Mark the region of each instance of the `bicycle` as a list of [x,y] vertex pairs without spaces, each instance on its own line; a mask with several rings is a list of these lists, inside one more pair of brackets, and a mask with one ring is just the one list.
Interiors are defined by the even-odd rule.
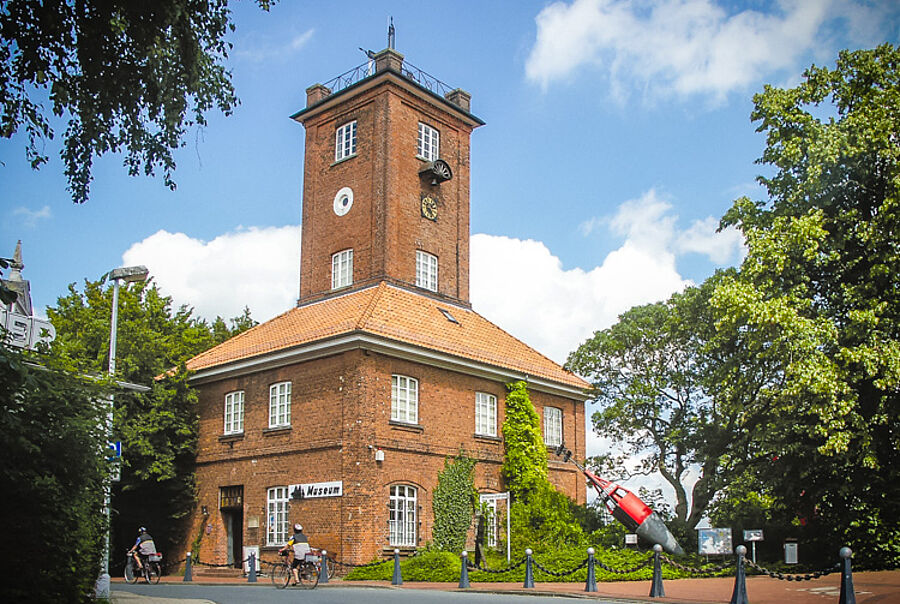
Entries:
[[138,581],[139,576],[144,578],[148,584],[155,584],[159,583],[161,575],[161,566],[162,554],[158,553],[147,556],[142,556],[142,567],[139,574],[135,572],[134,563],[134,559],[130,551],[126,553],[126,559],[124,571],[124,578],[127,583],[132,584]]
[[[311,552],[304,555],[304,559],[300,561],[297,568],[299,581],[296,585],[304,589],[313,589],[317,586],[319,579],[319,565],[321,558],[317,553]],[[289,586],[293,580],[293,575],[291,565],[289,561],[289,551],[279,552],[282,557],[282,562],[274,566],[271,576],[272,583],[279,589],[283,589]]]

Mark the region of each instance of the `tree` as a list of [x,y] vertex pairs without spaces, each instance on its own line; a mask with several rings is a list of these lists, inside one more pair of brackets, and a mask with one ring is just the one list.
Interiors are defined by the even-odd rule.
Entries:
[[[759,458],[753,442],[765,431],[767,408],[765,399],[766,385],[776,378],[769,367],[744,354],[745,348],[739,333],[718,331],[708,303],[717,283],[729,273],[718,273],[699,286],[686,289],[666,301],[632,308],[619,317],[619,321],[607,330],[598,331],[569,356],[566,367],[592,381],[592,395],[601,408],[591,416],[594,431],[612,440],[619,453],[594,458],[604,474],[619,478],[658,473],[673,487],[676,499],[671,527],[680,539],[693,540],[693,530],[704,516],[715,494]],[[699,469],[700,477],[688,491],[686,481],[690,469]],[[640,460],[635,469],[628,467],[628,459]]]
[[[229,116],[238,101],[224,63],[230,48],[224,37],[233,27],[227,0],[179,0],[80,2],[69,0],[9,0],[0,4],[0,134],[8,139],[23,129],[28,138],[26,156],[35,170],[49,160],[43,151],[45,140],[54,138],[57,118],[67,119],[61,154],[73,202],[82,203],[88,200],[93,159],[109,152],[125,154],[124,163],[130,175],[152,175],[161,168],[166,186],[175,189],[173,150],[183,146],[186,130],[206,125],[206,113],[214,107]],[[267,11],[272,0],[257,0],[260,7]]]
[[[184,361],[254,324],[246,308],[242,316],[231,321],[231,330],[219,316],[212,326],[203,320],[193,317],[191,308],[183,306],[174,311],[171,298],[162,296],[154,283],[140,283],[120,288],[116,359],[117,379],[152,387],[149,393],[121,392],[115,395],[114,432],[123,445],[122,479],[113,492],[115,551],[132,544],[134,530],[142,524],[150,527],[160,546],[166,548],[175,546],[184,533],[179,524],[194,505],[194,466],[197,434],[196,395],[189,387]],[[99,282],[86,281],[83,293],[71,285],[67,296],[59,298],[56,308],[48,308],[48,316],[58,332],[51,349],[54,357],[74,370],[84,373],[103,374],[108,363],[112,294]]]
[[4,535],[7,545],[0,550],[0,565],[7,570],[0,586],[0,598],[4,601],[91,602],[95,581],[99,574],[105,522],[103,495],[108,468],[103,430],[107,389],[101,383],[84,378],[65,370],[43,356],[12,349],[0,340],[0,448],[3,452],[3,462],[0,466],[0,514],[5,520]]
[[742,334],[755,356],[777,365],[780,375],[777,389],[772,389],[769,463],[753,467],[754,478],[772,486],[775,507],[798,518],[798,530],[830,553],[844,543],[852,546],[868,565],[900,565],[900,488],[896,468],[900,466],[900,292],[900,70],[900,51],[887,43],[875,49],[840,53],[834,68],[811,66],[798,86],[786,90],[769,86],[754,98],[753,118],[768,142],[759,163],[771,167],[771,175],[758,178],[768,191],[768,202],[738,199],[722,221],[743,231],[749,251],[739,273],[721,282],[711,299],[719,329]]

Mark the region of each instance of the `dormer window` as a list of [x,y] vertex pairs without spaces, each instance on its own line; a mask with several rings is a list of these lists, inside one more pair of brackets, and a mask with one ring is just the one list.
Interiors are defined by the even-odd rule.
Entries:
[[335,149],[335,161],[343,160],[356,154],[357,142],[357,122],[354,120],[341,126],[336,130]]
[[429,125],[419,122],[418,126],[417,149],[417,156],[428,161],[436,161],[439,157],[439,131]]

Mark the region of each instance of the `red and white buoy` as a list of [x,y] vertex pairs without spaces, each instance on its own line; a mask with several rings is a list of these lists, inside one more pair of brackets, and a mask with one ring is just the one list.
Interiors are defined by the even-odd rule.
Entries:
[[571,452],[561,444],[556,451],[557,455],[562,456],[564,461],[571,461],[585,476],[601,497],[607,509],[617,521],[646,541],[655,544],[661,545],[664,550],[672,554],[681,555],[685,553],[661,519],[648,505],[630,491],[619,485],[599,477],[590,472],[577,462],[571,459]]

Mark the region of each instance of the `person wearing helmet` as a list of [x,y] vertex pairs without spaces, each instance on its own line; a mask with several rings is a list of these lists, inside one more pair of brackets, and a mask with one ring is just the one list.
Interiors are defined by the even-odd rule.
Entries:
[[153,554],[157,553],[153,539],[145,527],[138,528],[138,537],[133,547],[129,550],[137,564],[138,572],[143,568],[143,564],[142,560]]
[[303,527],[299,522],[293,525],[294,532],[292,536],[284,547],[279,551],[284,552],[288,552],[289,562],[291,565],[293,577],[293,586],[299,583],[298,569],[301,561],[310,550],[307,536],[303,532]]

